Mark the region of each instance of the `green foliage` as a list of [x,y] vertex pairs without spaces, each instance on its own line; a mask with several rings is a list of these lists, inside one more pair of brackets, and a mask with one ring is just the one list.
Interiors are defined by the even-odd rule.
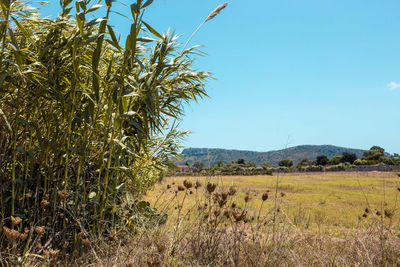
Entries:
[[[194,70],[192,55],[200,53],[192,48],[179,53],[176,35],[170,33],[160,34],[142,20],[144,10],[152,1],[132,3],[131,30],[124,43],[120,43],[109,21],[109,15],[112,10],[112,1],[106,1],[106,6],[99,9],[95,1],[76,1],[74,15],[71,0],[65,0],[61,3],[62,11],[56,19],[42,19],[22,1],[1,1],[0,10],[0,169],[0,226],[14,228],[9,221],[10,216],[17,216],[23,219],[17,230],[30,229],[31,237],[14,248],[21,251],[38,240],[51,240],[50,245],[56,249],[64,240],[74,244],[73,248],[78,248],[80,242],[76,235],[80,232],[100,235],[107,232],[123,219],[117,209],[127,194],[138,197],[152,186],[167,170],[169,160],[179,154],[179,141],[187,133],[178,131],[172,120],[179,120],[183,113],[182,103],[195,100],[206,95],[204,88],[208,73]],[[45,232],[38,237],[34,232],[34,226],[45,226]],[[104,14],[103,18],[87,19],[94,16],[94,11]],[[1,248],[5,247],[5,240],[0,240]],[[141,208],[137,212],[149,212]]]
[[324,166],[324,165],[328,164],[329,160],[327,156],[325,155],[320,155],[318,156],[317,156],[316,160],[316,164],[320,166]]
[[330,160],[329,159],[329,164],[332,165],[337,165],[341,163],[343,159],[343,155],[339,155],[334,157]]
[[313,163],[307,159],[305,158],[304,158],[295,166],[298,168],[304,167],[307,166],[313,165]]
[[243,158],[239,158],[237,161],[237,165],[238,164],[244,165],[245,164],[245,160]]
[[282,167],[289,167],[293,166],[293,161],[285,159],[286,160],[283,160],[279,161],[278,165]]
[[379,162],[382,156],[383,158],[384,154],[384,149],[378,146],[374,146],[370,148],[370,150],[364,152],[363,157],[361,158],[362,160],[373,161],[377,161]]
[[343,152],[341,160],[342,163],[346,163],[346,162],[350,164],[353,164],[356,159],[357,161],[357,157],[355,153],[353,153]]

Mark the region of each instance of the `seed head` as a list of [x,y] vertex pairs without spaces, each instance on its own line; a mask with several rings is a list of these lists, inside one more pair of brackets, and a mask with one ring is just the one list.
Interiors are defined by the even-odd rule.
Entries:
[[178,191],[184,191],[185,189],[183,186],[179,185],[178,187]]
[[392,219],[393,215],[394,212],[389,210],[385,209],[384,213],[386,218]]
[[189,180],[184,180],[184,182],[183,183],[186,188],[189,189],[193,186],[192,182],[188,181]]
[[171,187],[171,185],[169,183],[167,186],[167,189],[170,189]]
[[5,226],[3,226],[3,232],[4,232],[6,237],[9,242],[12,242],[20,236],[18,235],[20,235],[18,231],[11,229]]
[[202,186],[202,184],[198,181],[196,181],[195,186],[196,189]]
[[365,213],[370,213],[370,210],[367,208],[369,207],[365,208]]
[[210,183],[210,181],[207,185],[207,190],[210,194],[215,191],[216,188],[216,184]]
[[35,231],[39,236],[43,234],[45,230],[45,227],[43,226],[36,226],[35,229]]
[[215,217],[218,217],[220,214],[220,210],[215,210],[214,213]]
[[42,199],[41,203],[40,203],[42,207],[44,207],[49,205],[49,201],[48,203],[47,199]]
[[25,241],[27,239],[28,235],[27,233],[23,233],[22,235],[21,233],[19,237],[21,241]]
[[362,216],[362,217],[366,218],[368,216],[365,212]]
[[210,13],[206,20],[207,21],[212,19],[220,13],[220,11],[222,11],[228,4],[229,3],[225,3],[223,4],[218,6],[214,11]]
[[227,209],[225,209],[224,212],[224,216],[228,218],[230,217],[231,211],[229,208]]
[[25,194],[25,197],[28,198],[32,197],[32,193],[29,192]]
[[285,193],[282,192],[280,193],[281,197],[285,197]]
[[86,239],[82,239],[82,244],[87,247],[88,245],[89,247],[91,243],[89,239],[85,238]]
[[244,219],[247,213],[247,212],[243,210],[244,211],[239,212],[241,211],[235,210],[232,214],[235,219],[236,222],[239,222]]
[[108,240],[110,241],[114,241],[115,239],[115,234],[111,233],[109,234],[108,235]]
[[23,220],[19,217],[15,217],[11,216],[11,221],[13,226],[20,224],[22,221]]
[[232,196],[236,193],[236,189],[232,186],[231,186],[228,191],[228,193],[231,197]]
[[266,191],[262,196],[262,201],[266,201],[268,198],[268,194]]
[[249,202],[250,198],[249,195],[246,195],[244,199],[246,203]]
[[376,215],[379,216],[381,216],[382,215],[380,211],[376,211]]
[[57,194],[60,199],[64,200],[68,198],[69,197],[69,193],[67,192],[62,191],[58,191]]
[[65,249],[68,248],[70,243],[67,241],[65,241],[63,245],[64,250]]

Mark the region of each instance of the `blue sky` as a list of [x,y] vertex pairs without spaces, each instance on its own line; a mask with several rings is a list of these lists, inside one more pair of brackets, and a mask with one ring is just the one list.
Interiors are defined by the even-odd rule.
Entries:
[[[186,115],[180,126],[193,132],[184,143],[188,147],[207,147],[266,151],[304,144],[329,144],[347,147],[366,149],[378,144],[391,153],[400,152],[400,15],[400,0],[302,0],[246,1],[232,0],[219,16],[205,24],[189,45],[203,44],[207,56],[197,60],[198,69],[210,71],[218,79],[209,83],[208,92],[210,97],[186,107]],[[146,10],[145,21],[161,32],[171,29],[182,35],[182,44],[212,10],[225,1],[209,0],[157,0]],[[129,31],[129,20],[115,15],[111,22],[122,35]],[[52,1],[51,5],[43,10],[44,15],[55,15],[58,10],[58,1]],[[119,11],[128,12],[127,8],[117,2],[113,6]]]

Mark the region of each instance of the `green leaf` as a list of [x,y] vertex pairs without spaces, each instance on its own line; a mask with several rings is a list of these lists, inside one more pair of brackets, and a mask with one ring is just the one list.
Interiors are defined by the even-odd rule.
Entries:
[[160,38],[162,38],[164,37],[160,34],[153,28],[148,24],[146,22],[142,21],[143,23],[150,32]]
[[140,95],[136,92],[132,91],[128,92],[124,92],[120,95],[123,97],[127,97],[138,96]]
[[107,25],[108,31],[110,35],[112,42],[113,46],[120,50],[121,50],[121,47],[119,45],[118,39],[117,39],[112,27],[113,26]]
[[148,6],[153,3],[153,0],[147,0],[142,6],[142,8],[144,8]]
[[133,111],[129,111],[121,115],[121,117],[131,117],[135,115],[137,113]]

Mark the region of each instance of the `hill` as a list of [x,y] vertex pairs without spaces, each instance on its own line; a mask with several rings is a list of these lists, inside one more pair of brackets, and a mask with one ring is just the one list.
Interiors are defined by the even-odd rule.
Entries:
[[185,149],[181,152],[182,157],[179,163],[183,164],[187,161],[191,166],[195,161],[203,162],[207,166],[212,165],[221,160],[225,163],[238,160],[239,158],[243,158],[246,162],[251,161],[255,163],[259,166],[263,165],[265,162],[269,162],[273,165],[277,165],[280,160],[285,159],[291,159],[296,165],[301,159],[305,158],[309,160],[315,160],[318,155],[325,155],[329,158],[340,155],[344,152],[355,153],[359,159],[363,154],[364,150],[340,147],[331,145],[302,145],[279,150],[264,152],[260,152],[240,150],[233,150],[213,148],[189,148]]

